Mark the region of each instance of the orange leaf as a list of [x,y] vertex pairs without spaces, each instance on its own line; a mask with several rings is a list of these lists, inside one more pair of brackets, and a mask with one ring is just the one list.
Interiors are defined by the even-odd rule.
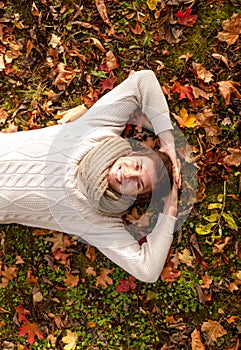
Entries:
[[24,308],[22,304],[16,307],[15,308],[16,311],[18,316],[18,321],[20,322],[27,323],[28,321],[26,317],[25,316],[26,314],[30,314],[30,311],[25,309]]
[[131,30],[134,34],[138,35],[142,34],[142,33],[144,29],[140,26],[138,22],[136,22],[136,24],[135,28],[131,28]]
[[202,277],[203,285],[201,285],[201,288],[204,288],[209,289],[211,284],[213,280],[209,275],[205,275]]
[[95,247],[88,245],[86,251],[87,252],[85,254],[87,258],[89,258],[91,262],[94,262],[96,258],[96,256]]
[[241,33],[241,14],[238,14],[234,13],[231,18],[231,20],[224,20],[222,23],[223,31],[218,33],[218,34],[217,38],[221,41],[225,41],[227,43],[228,47],[233,44],[237,41],[239,36]]
[[109,284],[113,284],[113,280],[107,275],[114,272],[113,271],[116,269],[112,268],[111,270],[104,268],[102,268],[102,269],[99,276],[97,276],[96,282],[96,286],[102,285],[101,286],[104,288],[106,288]]
[[17,275],[17,273],[18,271],[16,266],[14,265],[10,267],[4,266],[4,271],[1,272],[2,276],[6,278],[6,279],[10,281],[14,279]]
[[190,86],[186,85],[185,86],[183,85],[179,82],[175,81],[173,88],[173,92],[179,93],[179,100],[186,98],[190,101],[194,100],[193,99],[193,97],[192,88]]
[[181,272],[176,269],[175,269],[170,266],[166,266],[168,267],[164,267],[164,269],[162,271],[161,276],[160,276],[162,281],[168,282],[172,282],[180,276]]
[[208,320],[208,321],[203,323],[201,329],[203,331],[207,331],[209,336],[210,337],[212,341],[216,341],[218,338],[223,336],[227,334],[226,330],[223,327],[218,321]]
[[188,114],[187,110],[183,107],[180,110],[179,115],[173,113],[173,115],[178,122],[178,123],[181,128],[187,127],[194,128],[196,125],[197,127],[197,122],[196,118],[194,114]]
[[63,279],[63,280],[68,287],[71,288],[77,286],[79,281],[79,277],[78,275],[74,275],[66,271],[65,274],[66,274],[66,278]]
[[42,339],[44,338],[43,333],[42,333],[40,328],[39,328],[38,324],[34,323],[26,323],[20,328],[18,334],[19,336],[23,336],[27,335],[27,341],[31,344],[33,344],[35,341],[35,335],[38,339]]
[[205,347],[201,339],[200,332],[199,330],[195,329],[191,334],[192,341],[191,346],[192,346],[192,350],[205,350]]

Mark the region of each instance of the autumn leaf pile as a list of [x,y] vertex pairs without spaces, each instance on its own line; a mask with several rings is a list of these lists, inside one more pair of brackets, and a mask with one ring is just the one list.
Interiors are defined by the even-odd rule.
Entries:
[[[239,0],[180,0],[147,0],[130,2],[102,0],[88,1],[38,0],[32,1],[22,0],[18,1],[0,0],[0,132],[9,133],[51,126],[58,123],[71,122],[76,115],[80,116],[104,94],[113,88],[130,74],[141,69],[152,69],[156,74],[168,101],[173,122],[182,130],[190,145],[197,167],[198,188],[194,208],[183,226],[177,231],[166,263],[158,282],[152,285],[141,283],[107,259],[93,247],[81,244],[78,240],[63,233],[32,229],[15,225],[0,225],[0,348],[4,350],[55,349],[73,350],[78,349],[181,349],[200,350],[211,349],[238,350],[240,346],[239,336],[241,331],[240,318],[241,253],[240,232],[241,153],[240,130],[241,121],[240,48],[241,20]],[[146,209],[148,201],[133,207],[122,219],[127,226],[130,222],[140,245],[144,243],[158,212],[157,208]],[[146,117],[138,111],[131,118],[139,126],[127,125],[122,137],[133,137],[153,148],[158,147],[158,139],[152,134]],[[191,158],[186,149],[177,144],[177,153],[182,163],[189,163]]]

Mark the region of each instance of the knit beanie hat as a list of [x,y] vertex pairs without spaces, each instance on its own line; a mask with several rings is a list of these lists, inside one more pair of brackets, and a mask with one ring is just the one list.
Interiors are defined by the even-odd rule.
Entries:
[[123,214],[123,212],[127,210],[134,201],[134,199],[120,194],[110,188],[108,182],[108,175],[109,169],[118,158],[125,156],[132,152],[132,148],[128,141],[118,136],[114,137],[110,137],[106,138],[98,145],[92,149],[84,156],[79,165],[78,176],[78,181],[81,181],[84,186],[88,199],[91,204],[105,215],[116,216]]

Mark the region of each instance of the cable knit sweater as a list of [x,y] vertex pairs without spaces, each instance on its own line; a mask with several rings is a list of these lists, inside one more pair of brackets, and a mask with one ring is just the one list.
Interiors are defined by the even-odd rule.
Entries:
[[135,277],[146,282],[154,282],[158,279],[166,259],[172,239],[176,218],[160,214],[156,226],[147,238],[147,242],[140,245],[125,228],[120,218],[104,216],[90,205],[83,186],[77,180],[78,165],[83,156],[106,137],[120,135],[134,110],[139,106],[151,122],[156,133],[172,129],[167,103],[156,77],[152,71],[144,70],[134,74],[97,101],[81,118],[71,123],[41,129],[8,134],[0,133],[0,223],[13,223],[56,230],[78,236],[97,248],[110,259]]

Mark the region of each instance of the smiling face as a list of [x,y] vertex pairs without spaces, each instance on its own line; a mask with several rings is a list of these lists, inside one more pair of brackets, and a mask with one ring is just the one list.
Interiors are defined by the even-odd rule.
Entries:
[[146,193],[151,191],[156,186],[157,182],[157,176],[155,166],[153,160],[146,156],[141,156],[131,155],[129,156],[121,157],[113,164],[109,170],[108,177],[109,186],[114,190],[119,193],[125,195],[137,195]]

